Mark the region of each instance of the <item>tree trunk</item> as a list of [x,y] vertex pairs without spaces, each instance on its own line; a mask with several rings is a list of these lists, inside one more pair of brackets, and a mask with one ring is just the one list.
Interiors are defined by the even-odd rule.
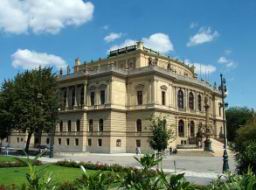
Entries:
[[31,136],[32,138],[32,133],[30,133],[32,132],[28,133],[28,135],[26,143],[25,152],[28,154],[30,144]]

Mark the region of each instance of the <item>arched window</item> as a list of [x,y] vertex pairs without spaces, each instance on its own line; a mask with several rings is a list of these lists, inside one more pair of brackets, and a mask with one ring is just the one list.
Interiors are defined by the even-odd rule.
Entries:
[[178,133],[179,137],[184,137],[184,121],[182,120],[180,120],[178,124],[178,131],[179,135]]
[[189,95],[189,108],[192,110],[194,110],[194,96],[192,92],[190,92]]
[[190,136],[193,137],[195,136],[195,125],[194,121],[191,121],[190,124]]
[[179,108],[183,109],[184,107],[184,94],[182,90],[180,89],[178,92],[178,108]]
[[99,131],[102,132],[103,132],[104,123],[103,125],[103,119],[100,119],[99,122]]
[[137,132],[141,132],[142,130],[142,123],[141,119],[138,119],[136,122],[136,126]]
[[202,111],[202,99],[200,93],[198,96],[198,110],[201,111]]
[[89,121],[89,132],[93,132],[93,120],[91,118]]

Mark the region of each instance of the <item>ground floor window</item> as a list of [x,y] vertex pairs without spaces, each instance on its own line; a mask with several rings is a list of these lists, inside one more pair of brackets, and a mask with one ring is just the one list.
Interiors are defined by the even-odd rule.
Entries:
[[116,141],[116,145],[117,147],[121,147],[121,139],[117,139]]
[[50,141],[48,137],[46,140],[46,144],[49,144]]
[[136,140],[136,147],[141,147],[141,140]]
[[92,140],[90,139],[88,139],[88,146],[91,146],[92,144]]
[[65,140],[67,141],[66,142],[67,146],[69,146],[70,142],[69,138]]
[[59,145],[61,145],[61,138],[59,138],[58,141]]
[[79,144],[79,139],[77,137],[75,140],[75,145],[78,146]]
[[179,137],[184,137],[184,121],[182,120],[180,120],[178,124],[178,133]]
[[102,139],[98,139],[98,146],[102,146]]

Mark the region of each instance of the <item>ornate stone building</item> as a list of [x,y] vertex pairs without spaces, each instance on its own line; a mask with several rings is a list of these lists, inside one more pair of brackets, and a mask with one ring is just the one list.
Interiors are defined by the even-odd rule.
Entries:
[[[128,152],[135,152],[136,147],[141,147],[142,152],[152,151],[149,146],[148,138],[151,134],[149,118],[160,115],[166,117],[166,125],[175,133],[175,138],[170,141],[169,147],[176,147],[177,145],[195,143],[195,138],[198,130],[207,124],[211,133],[214,138],[218,138],[222,133],[222,114],[220,106],[221,100],[221,95],[219,91],[208,83],[204,81],[197,79],[193,66],[189,66],[180,61],[159,54],[159,53],[145,47],[141,41],[135,45],[112,51],[107,58],[87,63],[81,63],[79,59],[75,60],[74,72],[71,74],[69,67],[65,76],[61,71],[58,78],[61,106],[59,114],[59,121],[56,127],[54,146],[55,151],[60,152],[101,152],[105,153]],[[49,137],[45,133],[41,140],[41,144],[49,144]],[[16,138],[21,137],[17,135],[11,140],[11,144],[17,144]]]

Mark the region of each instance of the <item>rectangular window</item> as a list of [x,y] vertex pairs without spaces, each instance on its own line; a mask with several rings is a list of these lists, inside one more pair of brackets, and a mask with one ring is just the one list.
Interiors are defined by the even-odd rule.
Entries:
[[89,132],[93,132],[93,120],[91,118],[89,121]]
[[17,138],[17,143],[19,143],[19,138]]
[[79,139],[77,137],[75,140],[75,145],[78,146],[79,144]]
[[63,132],[63,121],[60,121],[59,126],[60,133],[61,132]]
[[58,139],[58,144],[61,145],[61,138]]
[[67,139],[66,140],[66,145],[69,146],[70,142],[69,138]]
[[46,144],[49,144],[50,141],[48,137],[46,140]]
[[91,146],[92,144],[92,139],[88,139],[88,146]]
[[84,103],[84,86],[81,87],[80,96],[80,104],[83,105]]
[[21,138],[21,142],[23,142],[23,138]]
[[71,132],[71,120],[69,120],[68,123],[68,132]]
[[166,92],[164,91],[162,91],[162,105],[165,105],[166,103]]
[[100,96],[101,104],[105,104],[105,90],[101,90],[100,92]]
[[102,146],[102,139],[98,139],[98,146]]
[[141,147],[141,140],[136,140],[136,147]]
[[72,91],[72,106],[76,105],[75,104],[75,88],[73,86]]
[[76,131],[79,132],[80,132],[80,120],[77,120],[76,123]]
[[90,97],[92,107],[95,103],[95,92],[91,92]]
[[143,103],[143,96],[142,91],[137,91],[137,101],[138,105],[142,105]]
[[63,101],[63,105],[65,108],[66,105],[67,93],[66,89],[64,89]]

